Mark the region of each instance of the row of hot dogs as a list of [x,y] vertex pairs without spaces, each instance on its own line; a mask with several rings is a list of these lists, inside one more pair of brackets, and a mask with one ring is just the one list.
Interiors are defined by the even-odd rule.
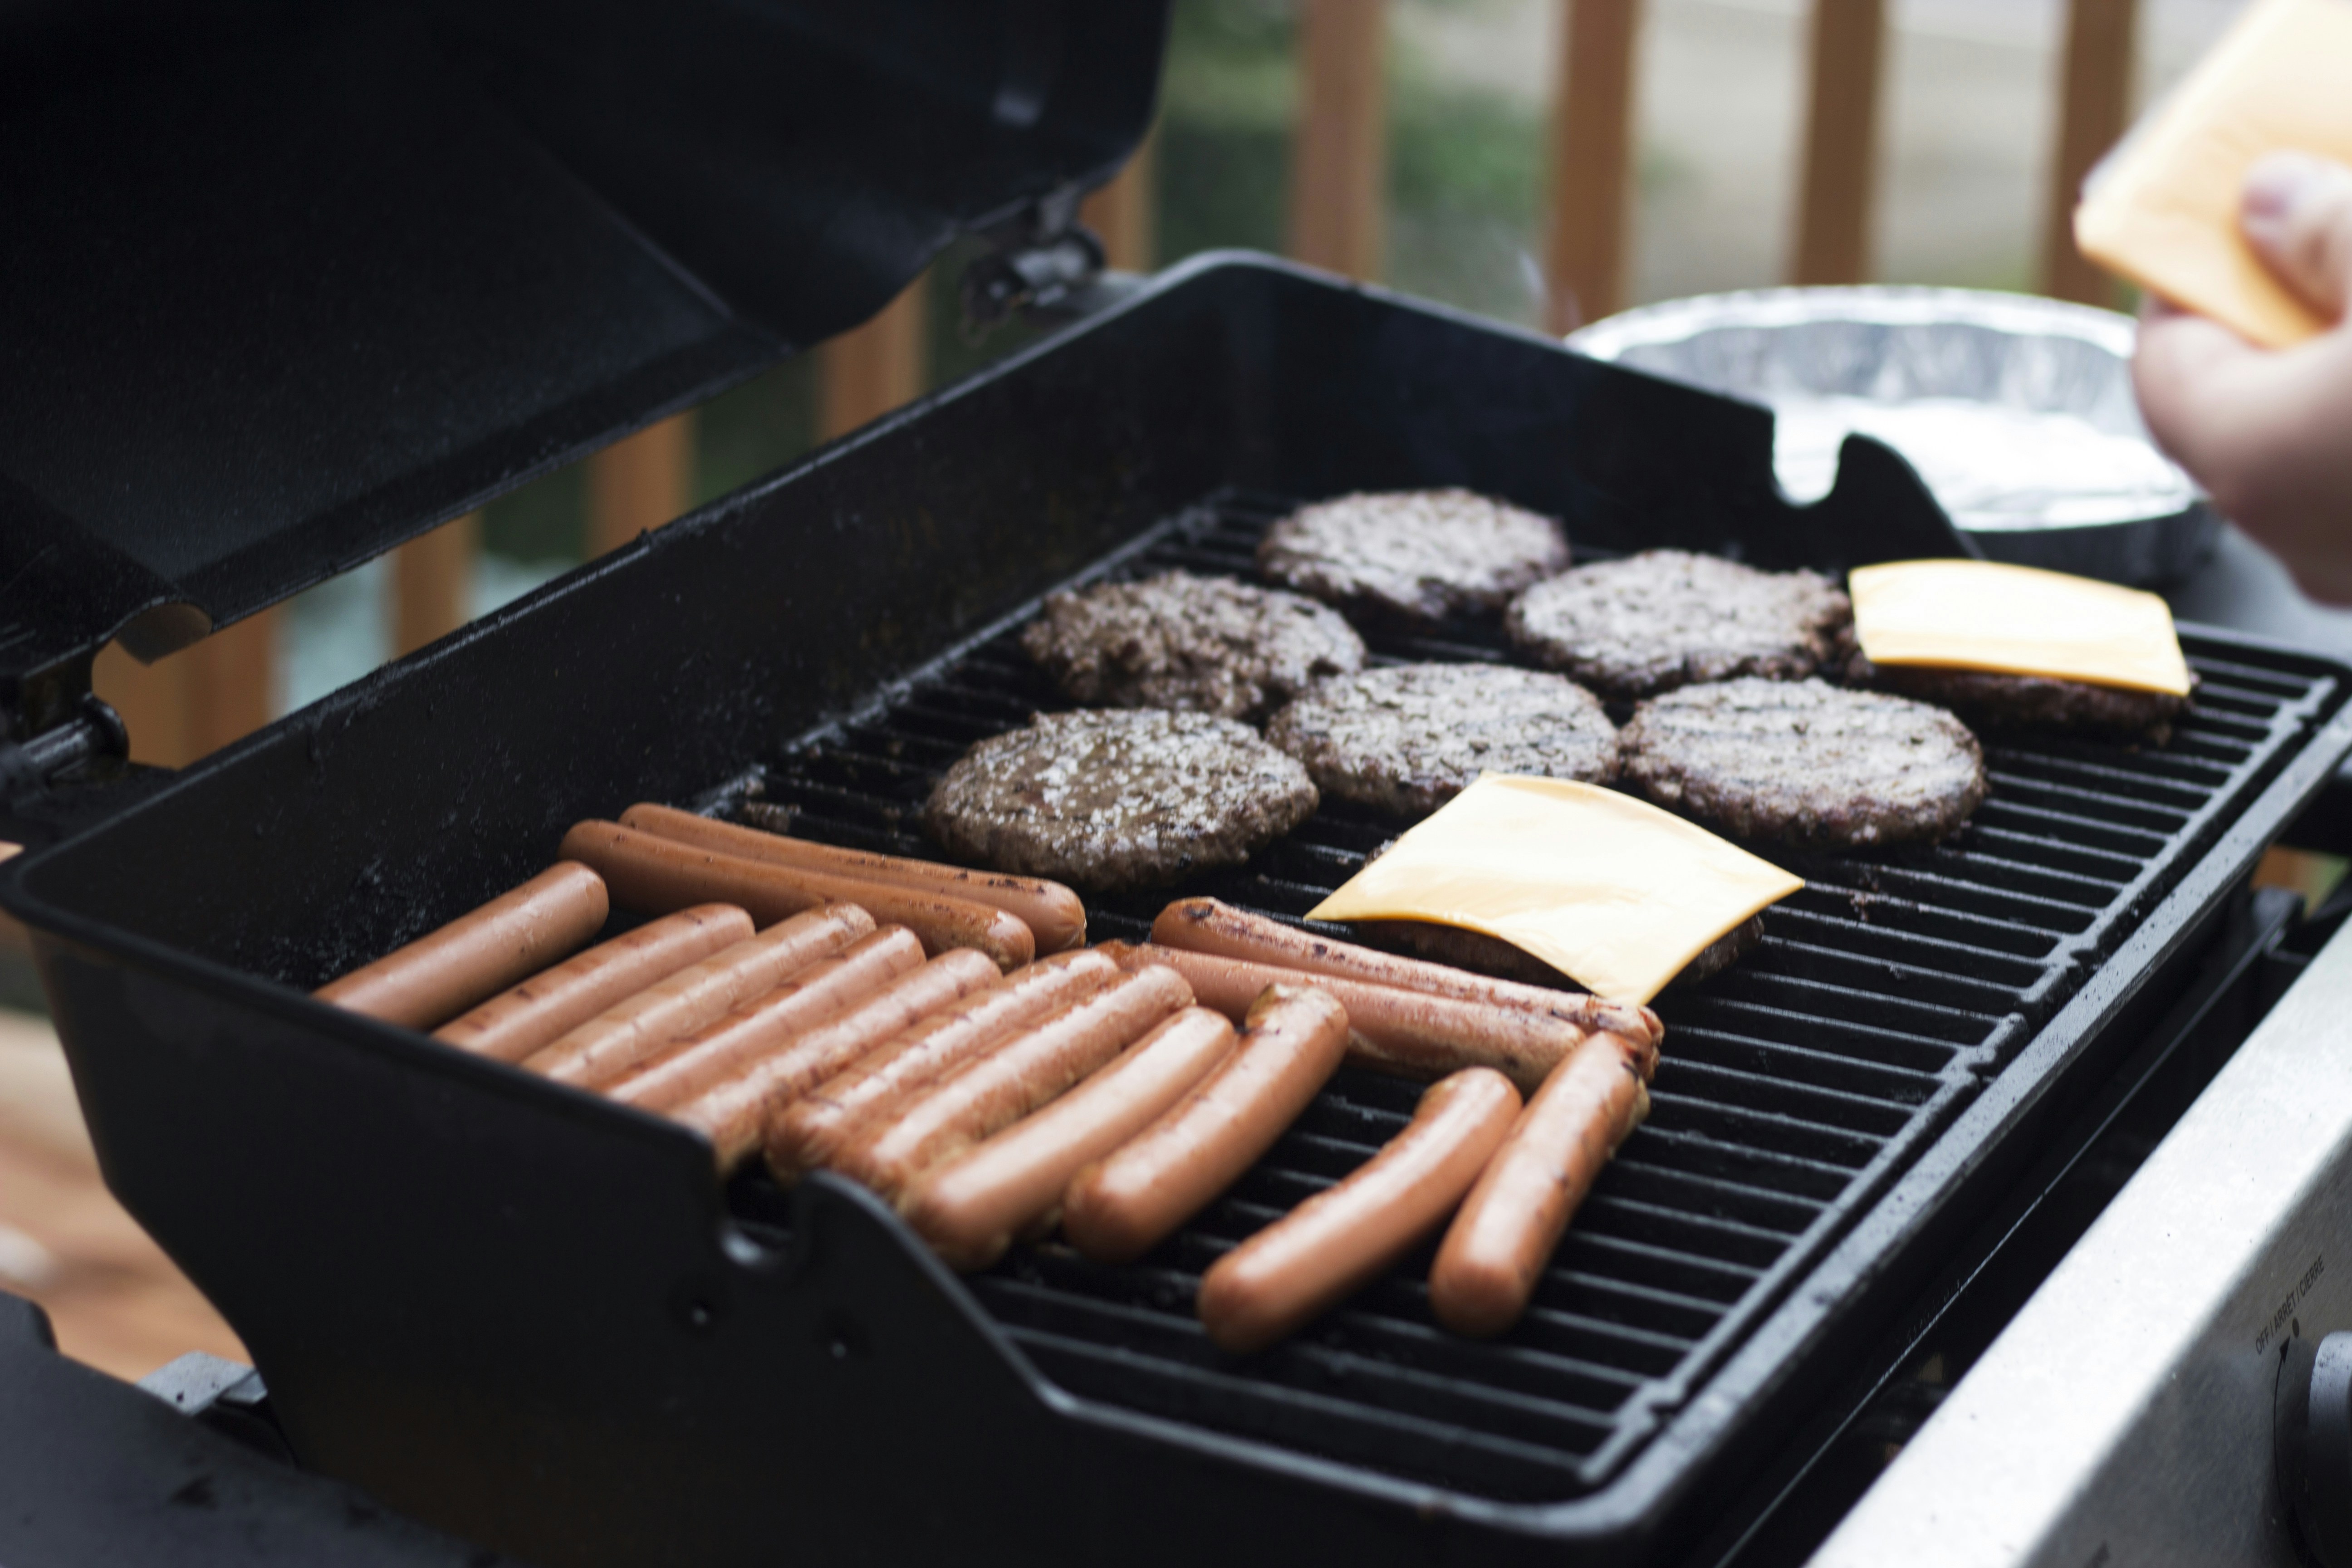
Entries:
[[[1491,1334],[1516,1321],[1577,1205],[1617,1144],[1645,1114],[1660,1027],[1648,1009],[1488,978],[1326,940],[1201,899],[1171,904],[1146,943],[1085,946],[1084,907],[1058,885],[838,849],[649,805],[612,823],[583,823],[564,838],[564,860],[518,889],[319,992],[323,998],[681,1121],[709,1139],[722,1172],[758,1153],[783,1182],[825,1168],[882,1194],[951,1267],[985,1268],[1016,1239],[1060,1232],[1080,1254],[1114,1263],[1141,1257],[1220,1195],[1279,1138],[1345,1059],[1434,1080],[1411,1122],[1370,1162],[1221,1258],[1202,1281],[1199,1314],[1219,1345],[1245,1352],[1278,1340],[1370,1281],[1454,1215],[1430,1279],[1433,1310],[1457,1331]],[[592,947],[613,903],[656,918]]]

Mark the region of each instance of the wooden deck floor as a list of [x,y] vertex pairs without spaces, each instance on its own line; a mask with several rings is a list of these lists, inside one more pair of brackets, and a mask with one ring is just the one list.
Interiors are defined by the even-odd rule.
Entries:
[[136,1378],[188,1351],[200,1350],[240,1360],[249,1359],[227,1325],[105,1189],[77,1105],[62,1053],[46,1019],[0,1009],[0,1289],[29,1297],[47,1309],[63,1352],[121,1377]]

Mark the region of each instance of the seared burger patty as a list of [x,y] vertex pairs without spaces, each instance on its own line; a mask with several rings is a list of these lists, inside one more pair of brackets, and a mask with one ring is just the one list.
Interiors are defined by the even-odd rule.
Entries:
[[1607,783],[1618,773],[1618,736],[1598,699],[1561,676],[1500,666],[1423,664],[1378,668],[1328,680],[1276,714],[1265,728],[1268,741],[1305,763],[1318,787],[1327,794],[1393,814],[1420,816],[1434,811],[1486,771]]
[[1167,883],[1210,868],[1237,865],[1313,814],[1318,795],[1304,767],[1239,722],[1203,714],[1144,710],[1084,711],[1035,717],[1028,727],[978,742],[951,766],[936,785],[923,813],[926,829],[956,858],[1000,870],[1054,878],[1088,889],[1113,889]]
[[1107,584],[1048,596],[1040,617],[1022,632],[1022,646],[1073,700],[1090,705],[1179,710],[1257,721],[1322,678],[1360,670],[1366,656],[1362,641],[1337,612],[1296,595],[1171,571],[1140,582]]
[[2158,745],[2169,739],[2172,723],[2189,710],[2189,699],[2167,693],[2122,689],[2055,678],[1925,667],[1876,666],[1857,652],[1848,666],[1848,680],[1948,707],[1977,729],[2027,727],[2073,729],[2143,739]]
[[1427,624],[1464,612],[1500,610],[1518,591],[1569,566],[1568,537],[1559,521],[1465,489],[1357,493],[1304,507],[1272,525],[1257,549],[1258,568],[1267,577],[1311,596],[1378,619]]
[[1650,551],[1620,561],[1579,567],[1530,587],[1511,605],[1506,626],[1513,643],[1537,663],[1566,673],[1606,697],[1635,700],[1688,685],[1749,676],[1794,680],[1811,675],[1837,651],[1853,618],[1848,596],[1826,578],[1808,571],[1765,573],[1719,558],[1675,551]]
[[1837,848],[1938,839],[1960,824],[1986,796],[1987,782],[1978,741],[1957,719],[1938,708],[1888,694],[1843,689],[1815,679],[1787,683],[1753,678],[1684,689],[1642,704],[1622,733],[1624,775],[1655,803],[1688,814],[1736,837]]
[[[1370,944],[1510,981],[1570,990],[1584,990],[1580,984],[1516,945],[1483,932],[1431,922],[1407,921],[1360,921],[1352,928]],[[1747,921],[1699,952],[1667,984],[1670,989],[1701,982],[1727,967],[1760,942],[1764,922],[1760,914]]]

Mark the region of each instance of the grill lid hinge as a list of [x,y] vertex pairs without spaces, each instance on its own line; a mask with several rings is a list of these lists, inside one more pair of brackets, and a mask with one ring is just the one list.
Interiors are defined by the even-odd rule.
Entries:
[[1023,309],[1055,307],[1091,283],[1107,265],[1103,242],[1077,220],[1082,190],[1075,184],[1062,186],[982,235],[992,248],[968,264],[960,280],[964,334],[974,342]]

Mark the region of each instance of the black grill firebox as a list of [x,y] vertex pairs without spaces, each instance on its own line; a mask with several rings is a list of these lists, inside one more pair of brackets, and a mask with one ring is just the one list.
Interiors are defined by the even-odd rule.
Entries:
[[[1608,1173],[1521,1330],[1491,1345],[1447,1339],[1429,1325],[1411,1265],[1286,1348],[1246,1363],[1213,1356],[1190,1325],[1191,1281],[1220,1248],[1364,1156],[1402,1113],[1411,1087],[1349,1073],[1234,1194],[1141,1267],[1099,1271],[1042,1249],[966,1283],[943,1271],[870,1196],[830,1179],[722,1190],[701,1143],[673,1125],[310,1001],[305,989],[468,908],[541,867],[571,823],[647,799],[734,804],[753,783],[819,837],[916,848],[908,811],[961,747],[1053,701],[1003,638],[1043,592],[1076,575],[1169,563],[1234,571],[1283,498],[1461,483],[1563,518],[1586,558],[1654,543],[1825,568],[1957,549],[1915,476],[1881,447],[1850,442],[1832,496],[1799,510],[1775,489],[1765,412],[1577,357],[1553,343],[1257,259],[1210,258],[789,471],[684,519],[0,868],[0,900],[28,921],[110,1184],[239,1330],[299,1458],[454,1533],[548,1563],[751,1559],[1389,1563],[1653,1560],[1691,1537],[1820,1385],[2171,995],[2252,861],[2352,748],[2341,665],[2192,628],[2199,711],[2168,748],[1996,747],[1994,799],[1946,847],[1798,866],[1810,881],[1738,968],[1661,1006],[1669,1029],[1653,1117]],[[1245,869],[1198,889],[1295,918],[1388,830],[1334,807]],[[1492,658],[1499,649],[1465,626],[1382,657]],[[1098,935],[1136,935],[1157,896],[1096,905]]]
[[[1097,1266],[1056,1246],[1022,1252],[970,1282],[975,1296],[1037,1368],[1070,1392],[1487,1498],[1540,1501],[1584,1494],[1613,1475],[1954,1111],[2075,989],[2335,697],[2336,679],[2245,648],[2191,638],[2198,706],[2164,748],[2044,738],[1990,749],[1994,793],[1963,832],[1935,848],[1859,857],[1766,855],[1801,868],[1808,888],[1768,914],[1763,947],[1706,985],[1659,999],[1668,1031],[1647,1122],[1626,1143],[1578,1217],[1524,1323],[1496,1343],[1471,1343],[1438,1329],[1425,1304],[1426,1250],[1313,1331],[1254,1359],[1224,1356],[1207,1342],[1192,1312],[1201,1273],[1225,1250],[1360,1163],[1407,1122],[1420,1087],[1366,1071],[1347,1072],[1236,1189],[1151,1257],[1132,1267]],[[789,812],[793,832],[859,848],[936,856],[913,824],[937,774],[973,742],[1068,705],[1005,632],[927,672],[878,712],[813,741],[730,792]],[[1140,940],[1169,897],[1200,892],[1297,921],[1401,828],[1397,821],[1336,801],[1245,867],[1172,889],[1090,900],[1090,937]],[[1120,576],[1173,568],[1253,579],[1258,536],[1295,501],[1227,490],[1170,518],[1113,565]],[[1506,659],[1509,651],[1491,616],[1420,636],[1372,637],[1375,662]],[[754,1176],[736,1194],[745,1214],[774,1214],[778,1195]]]

